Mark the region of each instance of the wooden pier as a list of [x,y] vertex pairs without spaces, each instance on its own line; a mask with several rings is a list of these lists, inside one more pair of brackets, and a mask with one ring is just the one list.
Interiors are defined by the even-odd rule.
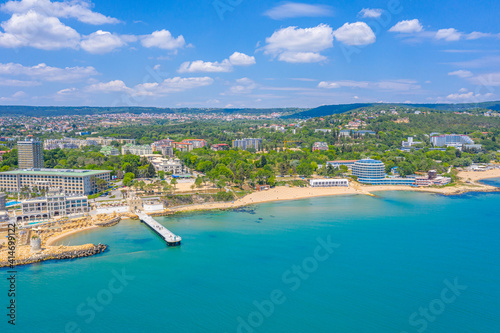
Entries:
[[138,212],[136,213],[140,220],[151,228],[155,232],[163,238],[166,242],[168,246],[177,246],[181,244],[182,237],[176,235],[160,224],[154,219],[150,216],[143,212]]

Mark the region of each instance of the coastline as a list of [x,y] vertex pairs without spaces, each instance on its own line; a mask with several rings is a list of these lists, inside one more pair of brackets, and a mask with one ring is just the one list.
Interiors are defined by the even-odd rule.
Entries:
[[86,228],[72,230],[56,235],[52,236],[47,240],[45,245],[48,247],[56,246],[58,245],[52,245],[55,243],[71,235],[79,233],[85,231],[95,229],[100,227],[94,225],[93,226],[85,227]]
[[[436,187],[420,187],[385,185],[364,185],[352,182],[349,187],[330,187],[326,188],[298,187],[287,187],[285,186],[277,187],[264,191],[254,192],[232,202],[222,202],[193,205],[170,209],[171,213],[184,213],[215,210],[226,210],[239,208],[250,205],[273,202],[296,200],[329,196],[344,195],[363,195],[376,196],[371,192],[394,191],[400,191],[421,192],[446,195],[457,195],[470,192],[500,192],[500,188],[484,184],[478,183],[479,180],[494,178],[500,178],[500,168],[481,172],[459,172],[458,176],[462,181],[467,180],[471,183],[452,186]],[[95,225],[83,228],[74,230],[51,236],[46,243],[46,247],[62,246],[53,244],[69,236],[85,231],[92,230],[99,227]]]

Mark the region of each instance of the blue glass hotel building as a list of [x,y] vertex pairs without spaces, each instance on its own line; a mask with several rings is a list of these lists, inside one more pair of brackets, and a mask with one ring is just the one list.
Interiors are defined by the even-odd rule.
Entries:
[[385,167],[384,163],[378,160],[370,159],[363,159],[354,163],[352,170],[352,174],[357,177],[359,182],[374,185],[415,185],[415,178],[402,178],[396,177],[390,178],[386,178]]

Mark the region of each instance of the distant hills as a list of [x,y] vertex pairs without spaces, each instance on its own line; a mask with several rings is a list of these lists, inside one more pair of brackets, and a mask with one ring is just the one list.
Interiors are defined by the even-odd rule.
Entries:
[[272,113],[276,112],[285,113],[295,113],[303,111],[305,109],[293,108],[279,108],[257,109],[246,108],[242,109],[234,108],[168,108],[146,107],[68,107],[46,106],[0,106],[0,116],[29,116],[33,117],[42,116],[84,115],[113,114],[117,114],[130,113],[134,114],[149,113],[154,114],[177,113],[206,113],[210,112],[217,113],[235,114],[236,113],[254,114]]
[[376,103],[342,104],[336,105],[326,105],[293,114],[286,118],[308,118],[325,116],[347,112],[361,108],[378,107],[384,108],[389,108],[394,106],[403,107],[423,108],[430,109],[455,112],[460,111],[464,111],[478,109],[489,109],[497,111],[500,110],[500,101],[491,101],[493,102],[471,103],[449,104],[410,104],[392,103],[388,104]]
[[372,103],[341,104],[335,105],[326,105],[310,109],[298,108],[265,108],[261,109],[245,108],[170,108],[144,107],[68,107],[46,106],[0,106],[0,116],[29,116],[33,117],[40,116],[86,115],[111,114],[117,114],[130,113],[134,114],[149,113],[157,114],[172,113],[208,113],[212,112],[217,113],[233,114],[237,113],[248,114],[268,114],[276,112],[288,114],[283,118],[306,118],[319,117],[348,112],[354,110],[361,108],[376,107],[382,107],[389,108],[393,106],[431,109],[445,111],[464,111],[476,109],[488,109],[500,111],[500,101],[493,101],[491,102],[451,104],[410,104],[392,103],[388,104]]

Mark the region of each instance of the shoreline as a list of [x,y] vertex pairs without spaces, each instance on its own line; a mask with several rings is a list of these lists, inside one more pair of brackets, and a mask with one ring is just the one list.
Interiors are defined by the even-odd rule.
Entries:
[[[215,210],[227,210],[239,208],[255,204],[306,199],[331,196],[344,195],[361,195],[376,196],[371,192],[396,191],[419,192],[446,195],[458,195],[471,192],[485,193],[492,192],[500,192],[500,188],[476,182],[480,180],[496,178],[500,178],[500,168],[483,172],[460,172],[459,177],[462,181],[467,179],[472,182],[466,185],[462,185],[439,187],[418,187],[391,185],[367,185],[351,182],[350,187],[330,187],[326,188],[298,187],[287,187],[285,186],[277,187],[264,191],[251,193],[232,202],[222,202],[192,205],[179,208],[172,208],[171,210],[174,214],[179,213],[201,212]],[[46,243],[46,247],[62,246],[53,244],[67,237],[81,232],[95,229],[100,227],[95,225],[71,231],[50,237]]]
[[71,230],[67,232],[59,234],[60,235],[55,235],[49,238],[46,242],[45,246],[49,247],[58,246],[60,245],[52,245],[55,243],[60,240],[72,235],[75,234],[85,231],[95,229],[100,227],[94,225],[92,226],[91,226],[80,229]]

